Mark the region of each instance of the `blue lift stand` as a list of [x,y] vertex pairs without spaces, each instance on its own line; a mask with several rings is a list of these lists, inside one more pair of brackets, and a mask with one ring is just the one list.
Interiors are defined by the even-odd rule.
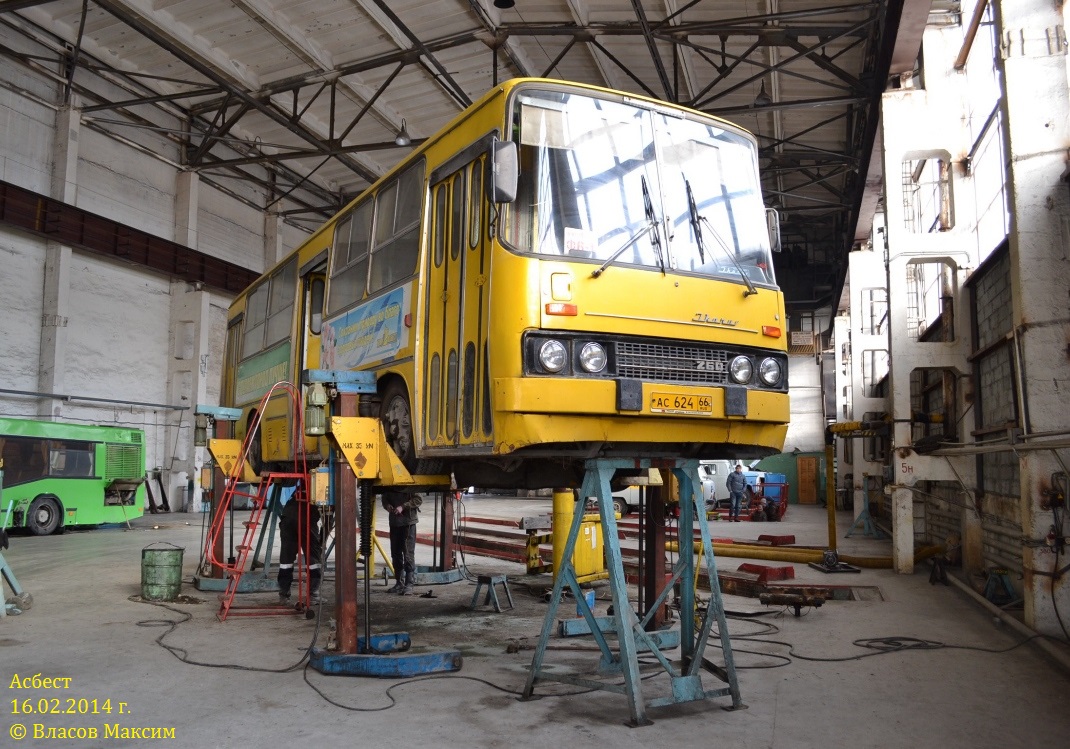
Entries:
[[[645,709],[730,695],[732,710],[745,708],[740,695],[709,530],[703,506],[697,460],[653,460],[589,459],[580,494],[581,502],[591,497],[597,498],[613,605],[613,628],[619,648],[614,652],[581,590],[572,561],[584,513],[575,511],[539,640],[521,699],[533,699],[536,684],[551,681],[624,694],[628,698],[631,726],[650,725]],[[681,553],[671,575],[640,621],[629,602],[610,484],[616,469],[671,468],[678,479],[681,497],[691,497],[691,501],[680,501],[679,538],[691,540],[697,519],[712,592],[709,603],[696,627],[695,554]],[[596,673],[586,677],[545,663],[547,648],[566,584],[572,592],[575,602],[602,654]],[[645,630],[659,608],[664,604],[678,583],[680,591],[679,628],[681,661],[672,663],[661,650],[659,634]],[[645,701],[638,660],[640,649],[650,653],[669,677],[671,691],[669,695]],[[723,668],[709,663],[704,654],[714,619],[717,623],[725,664]],[[707,690],[702,683],[702,669],[712,673],[728,686]]]
[[[216,438],[228,438],[233,432],[228,425],[240,419],[242,415],[241,409],[203,404],[197,404],[195,408],[195,445],[210,448],[209,433],[214,431]],[[278,591],[277,582],[273,579],[266,579],[263,571],[249,571],[241,577],[237,592],[241,593],[271,591]],[[228,589],[229,581],[226,577],[204,574],[199,570],[194,576],[194,587],[201,591],[222,593]],[[226,476],[232,466],[222,464],[228,459],[221,459],[213,454],[216,466],[213,484],[216,488],[214,502],[222,496]],[[269,523],[271,530],[272,536],[274,531],[274,523]]]
[[[332,456],[336,511],[336,560],[355,560],[357,555],[356,530],[359,525],[363,566],[363,637],[357,637],[357,571],[355,565],[336,563],[336,592],[337,650],[314,648],[310,656],[310,665],[322,674],[400,678],[460,670],[462,663],[460,650],[410,652],[411,642],[408,633],[371,634],[370,595],[373,528],[372,524],[373,492],[376,485],[432,491],[450,488],[450,478],[445,476],[411,476],[390,446],[379,418],[358,416],[358,399],[361,392],[375,392],[374,375],[366,372],[309,372],[309,381],[329,378],[338,396],[327,430],[333,444]],[[352,471],[341,470],[345,463],[333,458],[340,453]]]
[[[9,615],[17,615],[32,607],[32,596],[21,588],[12,569],[0,551],[0,578],[8,583],[13,595],[9,598],[3,597],[3,585],[0,581],[0,619]],[[0,543],[6,543],[6,532],[0,528]]]

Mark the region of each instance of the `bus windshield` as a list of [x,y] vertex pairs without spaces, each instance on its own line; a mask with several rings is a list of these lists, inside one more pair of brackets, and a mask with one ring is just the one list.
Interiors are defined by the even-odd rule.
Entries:
[[[516,201],[504,213],[502,239],[515,250],[611,265],[643,266],[662,271],[712,276],[738,282],[772,286],[775,282],[753,141],[722,124],[576,93],[526,89],[518,96],[514,118],[520,149],[520,182]],[[688,187],[694,200],[694,210],[689,203]]]

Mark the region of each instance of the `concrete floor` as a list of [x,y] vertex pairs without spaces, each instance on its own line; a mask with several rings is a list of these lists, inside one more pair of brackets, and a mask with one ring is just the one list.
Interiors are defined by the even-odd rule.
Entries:
[[[1070,677],[1032,643],[999,654],[961,648],[1008,649],[1023,638],[955,586],[929,585],[927,565],[904,577],[883,569],[833,577],[797,565],[797,580],[879,587],[877,600],[830,602],[799,617],[734,595],[725,598],[728,611],[751,612],[750,621],[732,618],[729,627],[734,639],[734,653],[745,710],[727,712],[728,698],[647,710],[653,726],[630,729],[625,697],[605,692],[552,696],[577,691],[565,685],[538,685],[536,701],[517,701],[547,607],[540,595],[549,578],[524,579],[520,566],[471,555],[466,558],[471,574],[509,573],[516,609],[499,614],[468,608],[474,588],[468,581],[433,588],[435,598],[388,596],[380,580],[373,585],[371,615],[375,632],[408,631],[416,648],[458,647],[464,655],[463,669],[450,677],[402,681],[326,676],[301,667],[304,648],[326,643],[327,627],[295,616],[216,619],[217,600],[185,583],[182,593],[198,602],[154,606],[130,600],[140,592],[141,549],[162,541],[185,547],[185,580],[196,572],[202,516],[177,514],[145,517],[128,529],[97,529],[44,538],[15,537],[5,555],[23,587],[35,596],[32,610],[0,621],[0,678],[9,688],[0,709],[0,746],[52,746],[56,741],[11,740],[14,724],[63,728],[121,726],[175,728],[170,746],[198,748],[272,744],[435,747],[501,747],[518,745],[627,748],[681,744],[800,748],[1042,747],[1064,745],[1070,724],[1066,706]],[[795,533],[799,544],[825,545],[827,519],[823,509],[792,506],[781,525],[716,523],[713,534],[752,539],[760,532]],[[15,715],[15,700],[47,698],[126,702],[126,715]],[[516,517],[549,512],[549,500],[467,499],[468,514]],[[851,644],[860,638],[894,637],[934,640],[951,647],[850,658],[875,652]],[[554,638],[546,662],[593,670],[597,657],[582,644]],[[71,678],[67,690],[10,689],[14,675]],[[840,542],[841,553],[888,554],[888,543],[855,538]],[[85,747],[131,745],[130,741],[98,738],[64,742]],[[665,676],[643,682],[647,699],[666,686]],[[198,665],[184,663],[155,642],[160,639]],[[719,557],[720,570],[735,569],[742,560]],[[244,596],[247,601],[273,601],[273,593]],[[419,547],[420,562],[430,562],[430,548]],[[721,686],[711,675],[704,676],[706,689]],[[840,537],[850,519],[840,512]],[[706,653],[720,663],[719,650]]]

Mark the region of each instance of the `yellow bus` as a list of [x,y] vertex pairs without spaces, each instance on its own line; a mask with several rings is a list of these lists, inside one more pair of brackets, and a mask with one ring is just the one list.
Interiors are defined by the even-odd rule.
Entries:
[[[581,480],[584,460],[597,457],[755,458],[781,450],[789,416],[784,302],[773,273],[770,227],[760,190],[756,144],[752,135],[718,118],[652,99],[560,80],[514,79],[497,86],[426,141],[236,299],[230,310],[223,389],[224,404],[252,412],[269,386],[309,368],[374,371],[379,394],[362,402],[362,413],[380,415],[394,449],[410,469],[422,473],[454,472],[460,485],[529,488],[569,485]],[[254,462],[291,461],[291,425],[284,401],[266,411]],[[314,457],[321,444],[307,439],[304,447]],[[249,421],[238,422],[239,438]]]

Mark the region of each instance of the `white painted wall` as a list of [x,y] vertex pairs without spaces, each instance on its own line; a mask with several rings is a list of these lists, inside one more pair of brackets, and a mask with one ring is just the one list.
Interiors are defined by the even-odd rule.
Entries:
[[819,451],[824,449],[824,414],[820,367],[813,355],[789,357],[789,388],[791,419],[788,428],[783,452],[791,452],[796,449],[802,452]]
[[[70,259],[69,284],[65,287],[67,343],[64,358],[64,394],[76,399],[55,402],[54,415],[64,420],[140,427],[146,431],[148,469],[163,468],[172,508],[181,508],[186,483],[194,473],[192,386],[185,379],[177,389],[167,384],[171,350],[173,295],[188,292],[188,287],[152,270],[75,250]],[[132,131],[131,139],[166,159],[162,160],[93,130],[83,118],[76,146],[78,157],[74,194],[76,206],[167,239],[176,238],[178,181],[177,147],[157,132]],[[0,338],[0,389],[31,392],[39,391],[46,241],[0,225],[0,315],[5,329]],[[32,93],[40,102],[0,87],[0,179],[45,195],[51,194],[59,91],[55,82],[29,74],[5,60],[0,60],[0,78]],[[261,272],[264,268],[264,215],[248,204],[201,183],[196,214],[198,250]],[[229,295],[208,292],[207,318],[199,323],[207,328],[208,352],[192,367],[203,380],[201,390],[207,403],[218,404]],[[41,397],[0,392],[0,415],[36,417]],[[308,234],[285,224],[280,231],[284,252],[298,245]],[[0,43],[14,42],[0,28]],[[251,203],[263,202],[259,196],[248,193]]]

